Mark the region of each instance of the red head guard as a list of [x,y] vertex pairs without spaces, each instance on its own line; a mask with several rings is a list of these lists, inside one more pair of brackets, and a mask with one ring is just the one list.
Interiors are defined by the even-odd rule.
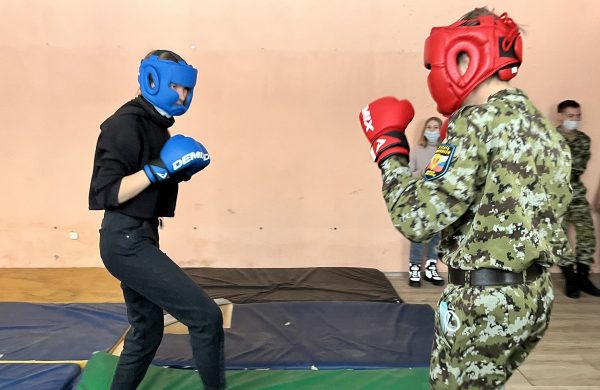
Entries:
[[[522,61],[522,41],[517,25],[504,13],[499,17],[492,15],[481,16],[470,20],[461,20],[449,26],[432,28],[431,33],[425,43],[424,61],[426,68],[430,69],[428,84],[432,97],[436,101],[438,111],[444,115],[449,115],[459,108],[469,93],[482,82],[497,72],[500,79],[506,81],[516,76],[518,68]],[[461,53],[465,53],[471,58],[465,74],[461,75],[458,66],[458,58]],[[478,25],[464,25],[474,23]]]

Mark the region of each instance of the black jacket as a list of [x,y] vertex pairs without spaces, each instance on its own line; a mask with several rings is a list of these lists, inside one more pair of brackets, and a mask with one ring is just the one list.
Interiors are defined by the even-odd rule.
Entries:
[[158,157],[163,146],[170,136],[168,128],[174,124],[174,119],[163,117],[156,110],[144,97],[139,96],[125,104],[100,125],[101,131],[97,142],[89,194],[89,209],[94,210],[110,210],[117,211],[130,216],[141,218],[172,217],[174,213],[178,189],[177,181],[169,180],[162,183],[151,185],[138,195],[119,206],[117,196],[122,178],[141,170],[145,164]]

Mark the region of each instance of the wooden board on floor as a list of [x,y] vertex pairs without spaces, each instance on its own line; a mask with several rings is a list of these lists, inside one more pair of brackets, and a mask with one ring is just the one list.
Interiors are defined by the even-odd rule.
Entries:
[[[227,329],[231,328],[231,324],[232,316],[234,308],[234,304],[230,302],[228,303],[219,303],[219,307],[222,313],[223,319],[223,328]],[[165,334],[189,334],[188,328],[180,322],[176,321],[169,324],[165,326],[164,331]],[[123,335],[115,347],[111,349],[110,353],[114,355],[119,356],[123,349],[124,337],[126,335]]]

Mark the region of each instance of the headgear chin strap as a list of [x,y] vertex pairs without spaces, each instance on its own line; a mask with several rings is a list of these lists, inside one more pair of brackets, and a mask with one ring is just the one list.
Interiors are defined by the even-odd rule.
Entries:
[[[496,73],[500,80],[506,81],[511,79],[515,76],[522,61],[522,40],[517,26],[504,12],[499,18],[494,15],[482,16],[468,20],[461,20],[449,26],[432,28],[431,33],[425,43],[424,60],[426,68],[430,69],[428,84],[431,95],[436,102],[438,111],[444,115],[449,115],[459,108],[469,93],[485,80]],[[467,54],[470,59],[468,67],[464,75],[460,73],[458,66],[458,58],[461,53]]]
[[[178,62],[162,59],[155,55],[152,55],[142,61],[139,69],[138,80],[142,96],[154,105],[165,111],[168,115],[175,116],[181,115],[186,112],[189,107],[192,100],[194,87],[196,83],[197,75],[197,70],[182,60]],[[188,88],[188,93],[184,104],[176,104],[179,98],[178,93],[171,88],[171,84],[175,84]]]

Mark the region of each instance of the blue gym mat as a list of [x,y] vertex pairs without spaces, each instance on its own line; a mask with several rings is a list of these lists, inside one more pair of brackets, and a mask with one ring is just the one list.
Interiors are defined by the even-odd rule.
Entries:
[[17,364],[7,363],[5,364],[0,364],[0,390],[30,390],[34,389],[45,390],[68,390],[80,373],[81,370],[79,365],[70,363],[66,364]]
[[[324,302],[287,302],[244,304],[234,305],[231,328],[225,330],[225,353],[227,369],[315,369],[341,369],[345,368],[360,369],[422,367],[429,367],[433,337],[434,311],[429,305],[369,302]],[[188,335],[166,334],[154,360],[154,364],[175,367],[194,367]]]
[[87,360],[94,351],[106,351],[115,345],[128,327],[125,305],[104,303],[86,304],[81,303],[73,304],[39,304],[15,302],[0,302],[0,361],[16,361],[39,360],[46,361]]

